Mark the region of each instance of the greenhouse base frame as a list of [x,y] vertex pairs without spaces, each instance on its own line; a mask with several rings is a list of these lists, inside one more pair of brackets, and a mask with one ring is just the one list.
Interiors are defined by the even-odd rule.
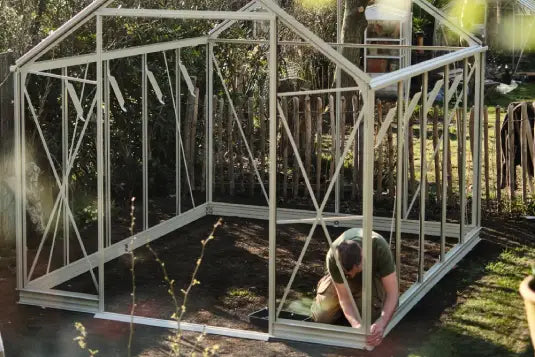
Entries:
[[[181,329],[259,340],[282,339],[364,349],[371,324],[371,276],[372,230],[389,230],[393,224],[396,228],[396,263],[400,262],[399,251],[402,233],[420,234],[420,258],[424,255],[423,245],[426,235],[441,236],[441,260],[424,274],[421,258],[419,280],[400,297],[398,308],[385,333],[390,332],[420,299],[478,243],[481,229],[481,145],[484,69],[486,47],[424,1],[415,1],[427,11],[443,19],[468,42],[469,47],[372,79],[341,54],[342,43],[327,44],[270,0],[254,1],[239,11],[196,11],[141,9],[109,9],[110,0],[97,0],[48,38],[16,62],[12,70],[15,76],[15,161],[17,165],[17,189],[16,202],[17,224],[17,288],[19,292],[19,303],[60,309],[94,313],[97,318],[128,322],[131,316],[106,312],[104,302],[104,264],[114,259],[208,215],[259,219],[269,221],[269,331],[262,333],[181,322]],[[269,27],[269,138],[276,138],[278,116],[283,114],[277,108],[278,98],[292,94],[277,92],[277,49],[281,44],[277,36],[279,22],[292,30],[311,46],[337,65],[339,74],[343,70],[355,79],[365,103],[361,113],[364,131],[363,215],[351,216],[340,213],[339,182],[338,177],[344,156],[337,148],[337,168],[327,193],[335,192],[335,212],[323,212],[326,201],[314,211],[277,208],[277,165],[269,165],[268,206],[251,206],[215,202],[213,198],[213,111],[209,109],[207,132],[206,202],[169,220],[148,229],[148,193],[146,147],[144,143],[143,164],[143,232],[113,244],[107,235],[111,223],[109,219],[110,199],[106,181],[106,142],[105,109],[97,110],[98,232],[98,250],[77,261],[67,262],[63,267],[32,280],[27,271],[25,206],[26,192],[24,169],[25,161],[25,100],[30,98],[24,85],[28,74],[56,77],[64,82],[79,81],[96,86],[95,108],[107,108],[105,73],[106,61],[131,56],[142,56],[146,62],[146,54],[195,46],[207,46],[207,59],[208,109],[212,108],[214,73],[213,53],[215,44],[233,41],[217,37],[237,21],[268,21]],[[475,149],[472,224],[447,223],[445,200],[440,223],[425,220],[425,195],[421,194],[420,221],[405,219],[407,194],[397,201],[394,219],[373,216],[374,116],[373,105],[377,91],[391,85],[398,85],[398,101],[397,114],[399,127],[414,108],[413,103],[422,103],[424,114],[430,109],[439,91],[428,91],[428,72],[443,68],[447,79],[450,64],[464,60],[463,81],[463,119],[467,117],[467,93],[471,76],[475,74]],[[320,223],[326,231],[326,225],[363,228],[363,296],[362,325],[359,329],[278,318],[275,282],[277,224]],[[103,18],[117,16],[183,19],[218,19],[225,20],[206,36],[107,52],[103,51]],[[36,61],[46,52],[93,17],[96,17],[96,54],[46,61]],[[53,288],[85,272],[92,272],[98,267],[97,295],[61,291]],[[94,81],[67,76],[66,67],[96,62],[98,76]],[[405,83],[415,76],[423,76],[422,91],[410,100],[404,93]],[[177,328],[175,321],[134,316],[134,322],[154,326]],[[60,192],[57,198],[67,201],[65,191],[67,171],[62,173],[63,181],[56,177]],[[465,180],[461,179],[461,218],[466,216],[466,193]],[[277,162],[276,140],[269,140],[269,162]],[[459,244],[446,253],[445,236],[459,238]],[[447,80],[442,83],[447,98],[451,99],[457,88],[451,88]],[[404,192],[406,184],[401,175],[397,175],[396,192]],[[343,89],[338,81],[337,88],[317,92],[335,92],[339,101]],[[69,224],[70,209],[67,204],[63,214],[65,224]],[[53,75],[45,71],[63,68],[63,75]],[[146,108],[147,98],[145,82],[143,104]],[[403,167],[403,158],[398,154],[398,167]],[[403,152],[403,140],[398,139],[398,148]],[[469,58],[475,62],[470,72],[468,64]],[[426,176],[426,165],[422,165],[422,177]],[[444,117],[449,119],[447,100]],[[338,109],[336,122],[339,126],[340,114]],[[448,187],[443,176],[443,191]],[[467,156],[464,149],[463,164]]]

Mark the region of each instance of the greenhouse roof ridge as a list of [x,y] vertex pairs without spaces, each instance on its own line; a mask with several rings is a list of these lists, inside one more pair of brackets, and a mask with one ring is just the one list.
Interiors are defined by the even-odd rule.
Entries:
[[[349,75],[354,78],[359,86],[365,83],[370,84],[371,77],[339,52],[333,48],[312,31],[289,14],[272,0],[253,0],[236,12],[252,12],[262,8],[272,13],[283,23],[303,39],[336,64]],[[95,16],[101,10],[114,1],[112,0],[94,0],[94,1],[16,61],[13,70],[34,62],[55,45]],[[425,0],[412,0],[412,3],[416,4],[437,19],[441,21],[469,42],[469,46],[482,46],[481,41],[474,35],[468,32],[460,26],[451,18]],[[226,29],[234,24],[236,20],[224,20],[213,28],[207,35],[215,39]],[[532,4],[533,0],[521,0]]]

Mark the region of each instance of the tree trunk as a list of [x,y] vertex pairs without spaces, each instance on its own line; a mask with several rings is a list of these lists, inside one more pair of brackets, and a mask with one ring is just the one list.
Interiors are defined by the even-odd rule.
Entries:
[[[367,26],[367,21],[365,17],[365,10],[370,0],[345,0],[345,7],[343,21],[341,41],[343,43],[347,43],[362,44],[364,40],[364,33]],[[342,54],[361,69],[362,67],[362,50],[357,48],[344,48]],[[355,86],[355,81],[349,76],[346,73],[342,72],[342,87],[351,86]]]

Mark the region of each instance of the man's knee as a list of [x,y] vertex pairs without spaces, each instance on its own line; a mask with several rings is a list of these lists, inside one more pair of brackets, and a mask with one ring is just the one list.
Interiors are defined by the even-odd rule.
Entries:
[[311,317],[315,322],[326,323],[331,323],[340,317],[340,308],[338,298],[330,276],[327,275],[322,278],[318,284],[317,290],[317,294],[311,307]]
[[314,322],[320,323],[331,324],[338,320],[341,316],[341,313],[339,308],[337,309],[326,310],[316,309],[318,310],[312,309],[311,313],[312,312],[311,316]]

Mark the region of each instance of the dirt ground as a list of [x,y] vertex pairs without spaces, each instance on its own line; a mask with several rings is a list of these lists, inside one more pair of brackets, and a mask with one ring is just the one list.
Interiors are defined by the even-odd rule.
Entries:
[[[298,356],[406,356],[412,347],[419,345],[439,327],[441,315],[457,303],[461,293],[478,279],[477,273],[468,279],[462,269],[484,266],[507,248],[521,244],[533,244],[533,223],[524,220],[504,221],[493,219],[485,223],[490,229],[483,234],[484,239],[464,260],[421,300],[375,351],[367,352],[282,341],[262,342],[212,336],[207,336],[204,344],[221,346],[219,353],[241,356],[273,356],[277,355]],[[214,325],[254,329],[246,317],[249,313],[266,305],[267,287],[267,231],[264,221],[230,219],[217,231],[215,240],[210,243],[198,277],[201,282],[191,296],[186,320]],[[0,284],[2,312],[0,316],[0,331],[4,340],[7,356],[84,356],[72,339],[77,335],[73,325],[77,320],[84,324],[88,332],[88,347],[99,350],[102,356],[125,356],[129,329],[128,324],[93,319],[91,315],[16,305],[14,262],[12,258],[1,258],[0,263]],[[200,251],[199,240],[204,239],[217,217],[207,217],[152,244],[179,287],[185,286]],[[137,283],[138,315],[167,318],[174,309],[158,266],[146,248],[141,248],[135,252],[138,258],[136,272]],[[107,265],[106,284],[106,306],[108,311],[127,313],[129,309],[129,257],[124,256]],[[297,275],[291,299],[297,299],[311,295],[315,283],[323,272],[324,237],[318,231],[305,258],[303,272]],[[293,264],[308,233],[308,226],[294,226],[280,233],[278,287],[279,296],[289,278]],[[136,325],[133,355],[154,356],[164,355],[168,350],[168,330]],[[68,282],[65,287],[80,291],[88,284],[84,278]],[[408,237],[402,250],[410,257],[414,252],[412,239]],[[430,242],[426,267],[437,257],[432,248],[435,243]],[[195,344],[196,335],[188,334],[185,338]],[[1,257],[10,256],[13,252],[3,251]],[[333,237],[342,229],[332,229]],[[409,263],[406,276],[411,277]]]

